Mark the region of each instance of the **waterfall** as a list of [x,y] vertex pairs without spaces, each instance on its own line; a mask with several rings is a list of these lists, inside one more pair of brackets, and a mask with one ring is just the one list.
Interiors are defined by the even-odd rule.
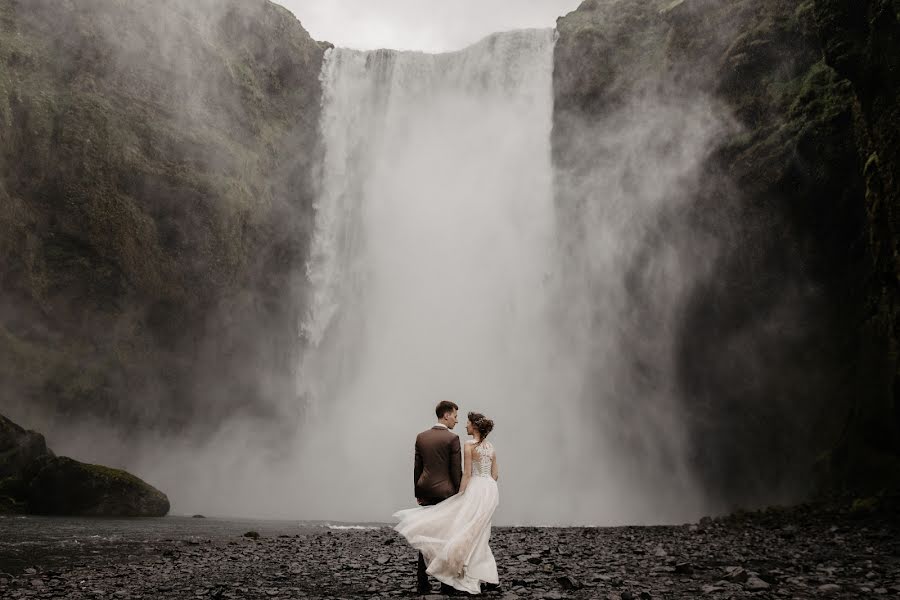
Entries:
[[564,524],[657,521],[672,517],[655,509],[669,501],[629,482],[617,449],[605,444],[584,386],[586,367],[569,326],[562,326],[568,303],[584,305],[567,295],[599,292],[565,281],[561,240],[565,237],[557,225],[550,143],[553,114],[553,51],[555,31],[547,29],[499,33],[459,52],[435,55],[414,52],[329,50],[321,76],[324,94],[321,127],[324,155],[308,275],[311,289],[308,315],[300,331],[308,346],[298,376],[307,419],[298,451],[299,512],[309,518],[386,521],[393,510],[413,505],[412,463],[414,435],[434,423],[433,407],[444,398],[461,405],[458,433],[465,439],[465,413],[474,409],[494,419],[501,489],[498,522],[510,524]]

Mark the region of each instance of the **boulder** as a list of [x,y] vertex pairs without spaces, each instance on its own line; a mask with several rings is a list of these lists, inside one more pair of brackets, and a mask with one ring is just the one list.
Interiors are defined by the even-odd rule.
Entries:
[[30,512],[42,514],[75,515],[79,516],[154,517],[166,516],[170,507],[168,498],[161,492],[137,477],[125,471],[97,465],[82,463],[66,457],[46,457],[36,462],[30,470],[26,493],[26,499]]
[[52,456],[46,445],[44,437],[36,432],[26,430],[4,416],[0,414],[0,481],[10,478],[18,478],[28,465],[40,458],[47,456]]
[[137,477],[123,470],[85,463],[66,457],[57,457],[47,447],[42,435],[24,429],[0,414],[0,513],[26,513],[54,515],[121,517],[158,517],[168,514],[170,505],[166,495]]

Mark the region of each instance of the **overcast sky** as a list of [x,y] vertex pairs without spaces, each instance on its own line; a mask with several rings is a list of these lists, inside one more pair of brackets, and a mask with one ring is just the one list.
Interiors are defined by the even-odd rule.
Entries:
[[387,48],[438,52],[458,49],[472,43],[493,32],[524,28],[553,27],[557,17],[574,10],[582,0],[275,0],[292,11],[315,39],[330,42],[338,46],[362,49]]

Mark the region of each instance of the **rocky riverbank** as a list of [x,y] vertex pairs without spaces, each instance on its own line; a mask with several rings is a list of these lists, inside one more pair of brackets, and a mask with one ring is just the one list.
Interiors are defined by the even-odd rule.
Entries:
[[[853,508],[805,507],[746,514],[678,526],[600,528],[496,528],[491,541],[498,564],[502,589],[484,595],[496,598],[596,598],[620,600],[658,598],[830,598],[897,597],[900,593],[900,517],[898,511],[878,510],[869,502],[857,502]],[[415,555],[390,528],[332,530],[324,527],[310,527],[293,534],[264,531],[257,539],[232,532],[205,538],[185,523],[184,534],[155,540],[152,535],[118,536],[81,554],[75,549],[68,565],[35,556],[33,565],[9,564],[10,543],[24,545],[24,538],[0,546],[0,568],[17,572],[0,574],[0,596],[7,598],[376,598],[414,596]],[[46,532],[46,522],[37,526]]]

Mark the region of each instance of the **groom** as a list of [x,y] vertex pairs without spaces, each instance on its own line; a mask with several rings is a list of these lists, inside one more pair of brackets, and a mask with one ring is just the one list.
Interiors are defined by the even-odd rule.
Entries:
[[[436,407],[435,411],[438,421],[434,426],[418,435],[415,442],[414,491],[419,505],[427,506],[437,504],[459,492],[462,472],[460,440],[458,436],[450,431],[457,425],[458,405],[449,401],[441,401]],[[423,555],[419,551],[418,560],[417,583],[418,592],[427,594],[431,591]],[[441,588],[443,592],[447,586],[442,584]]]

